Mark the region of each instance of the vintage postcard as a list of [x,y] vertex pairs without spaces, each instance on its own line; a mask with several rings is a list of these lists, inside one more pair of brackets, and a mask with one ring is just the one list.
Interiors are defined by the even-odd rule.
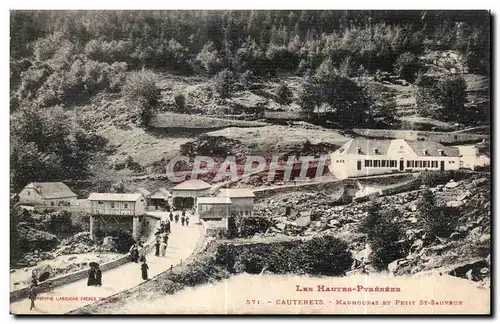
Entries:
[[490,101],[490,12],[486,10],[369,10],[127,11],[11,10],[10,19],[10,313],[18,315],[86,314],[331,314],[440,314],[491,315],[491,244]]

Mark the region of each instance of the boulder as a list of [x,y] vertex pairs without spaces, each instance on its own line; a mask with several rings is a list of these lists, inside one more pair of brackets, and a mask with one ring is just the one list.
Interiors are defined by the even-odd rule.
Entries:
[[479,239],[480,236],[482,232],[482,228],[480,227],[476,227],[474,228],[469,232],[469,236],[473,239]]
[[283,223],[279,223],[274,226],[281,231],[285,230],[287,224]]
[[458,232],[462,233],[467,232],[467,227],[465,226],[459,226],[457,229]]
[[446,203],[446,206],[449,207],[453,207],[457,208],[462,206],[464,203],[463,201],[453,200],[454,201],[450,201]]
[[464,192],[459,195],[456,200],[458,201],[462,201],[472,196],[472,193],[468,190]]
[[485,177],[481,178],[471,181],[473,182],[471,183],[477,187],[484,185],[488,182],[488,179]]
[[451,189],[452,188],[456,188],[459,184],[453,180],[450,180],[445,186],[445,188]]
[[408,206],[408,210],[412,212],[416,212],[417,210],[417,205],[416,203],[412,203]]
[[296,223],[296,225],[300,227],[304,227],[308,226],[311,222],[311,217],[310,215],[306,215],[298,218],[295,223]]
[[491,238],[490,234],[485,234],[479,237],[479,242],[484,244],[485,243],[489,243]]
[[337,227],[342,227],[342,223],[339,221],[335,219],[331,219],[333,220],[330,220],[328,224],[330,225],[328,226]]
[[463,233],[455,232],[453,232],[449,237],[450,239],[455,240],[459,239],[463,237]]

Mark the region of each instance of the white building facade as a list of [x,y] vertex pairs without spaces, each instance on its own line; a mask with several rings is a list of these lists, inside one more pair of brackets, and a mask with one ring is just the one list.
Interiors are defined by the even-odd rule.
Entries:
[[422,171],[427,170],[431,171],[448,170],[458,170],[461,166],[459,149],[455,147],[447,147],[439,143],[423,141],[413,142],[402,139],[388,140],[354,139],[346,143],[331,155],[330,172],[340,179],[355,177],[402,172]]

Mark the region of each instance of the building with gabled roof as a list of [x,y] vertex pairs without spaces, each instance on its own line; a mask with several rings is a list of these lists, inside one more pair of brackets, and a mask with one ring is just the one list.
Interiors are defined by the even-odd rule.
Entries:
[[154,191],[149,197],[149,204],[153,206],[157,209],[167,208],[169,205],[168,201],[169,201],[172,195],[168,190],[162,187]]
[[459,149],[455,147],[445,146],[439,143],[426,141],[419,141],[415,142],[402,139],[386,140],[378,140],[360,138],[350,140],[333,153],[331,155],[331,163],[329,169],[337,178],[341,179],[353,177],[365,176],[398,172],[405,172],[431,170],[456,170],[461,167],[460,158],[461,158]]
[[72,191],[68,186],[61,182],[34,182],[25,186],[18,196],[19,198],[19,204],[24,205],[39,205],[57,207],[64,205],[69,205],[73,201],[77,199],[77,194]]
[[232,202],[229,197],[197,197],[196,211],[199,218],[207,234],[210,234],[211,231],[219,229],[228,229],[229,225],[229,220],[232,216],[231,215],[231,206]]
[[209,196],[211,189],[211,185],[202,180],[196,179],[192,179],[183,182],[177,185],[170,189],[172,195],[173,205],[175,208],[180,209],[192,208],[196,206],[196,200],[198,197]]
[[91,193],[87,199],[90,203],[91,207],[90,228],[91,237],[95,239],[95,229],[100,229],[105,231],[114,228],[115,230],[126,229],[132,229],[132,237],[137,240],[140,236],[142,224],[146,211],[147,204],[146,199],[141,193]]

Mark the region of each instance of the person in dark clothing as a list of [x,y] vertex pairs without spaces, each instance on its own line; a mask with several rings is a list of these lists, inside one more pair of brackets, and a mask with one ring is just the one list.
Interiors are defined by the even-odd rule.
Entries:
[[95,268],[95,285],[100,287],[101,285],[102,287],[102,271],[100,270],[98,264]]
[[174,213],[170,212],[169,217],[170,221],[173,221],[173,214]]
[[30,310],[33,310],[31,309],[36,308],[35,306],[35,302],[37,293],[36,289],[36,285],[32,284],[31,284],[28,291],[28,295],[31,303],[30,306]]
[[146,262],[146,260],[145,259],[141,266],[142,278],[144,280],[148,280],[148,270],[149,268]]
[[160,241],[159,236],[156,240],[155,245],[155,256],[159,256],[160,252]]
[[177,224],[179,220],[179,216],[177,213],[174,218],[175,218],[175,223]]
[[88,272],[88,277],[87,286],[95,286],[96,284],[96,269],[92,266],[91,266]]
[[168,244],[169,235],[168,237],[168,235],[164,235],[163,239],[164,243]]
[[183,216],[181,216],[181,225],[184,226],[185,224],[185,217]]
[[182,216],[185,217],[186,213],[186,212],[183,208],[182,212]]
[[189,217],[186,216],[185,221],[186,222],[186,226],[190,225],[189,224]]
[[130,253],[131,261],[137,263],[138,261],[139,255],[138,248],[136,244],[135,245],[134,243],[130,249]]
[[38,285],[38,281],[35,273],[33,270],[31,280],[31,285],[37,286]]
[[168,221],[166,223],[166,233],[169,234],[170,234],[171,230],[171,223],[172,222]]

